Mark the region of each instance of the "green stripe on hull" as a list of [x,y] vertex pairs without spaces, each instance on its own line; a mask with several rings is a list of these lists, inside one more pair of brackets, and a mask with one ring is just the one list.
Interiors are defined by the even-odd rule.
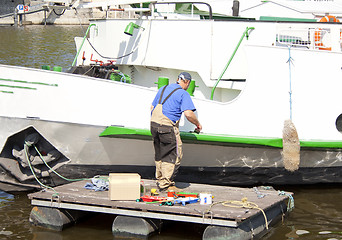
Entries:
[[[203,133],[199,134],[188,132],[181,132],[180,134],[183,141],[188,141],[201,143],[201,142],[217,144],[230,143],[242,144],[247,145],[259,145],[275,147],[282,148],[282,138],[265,138],[245,137],[229,135],[207,134]],[[100,135],[100,137],[119,137],[124,135],[129,138],[135,136],[148,137],[152,137],[151,133],[149,129],[139,129],[129,128],[114,126],[110,126],[105,129]]]
[[[204,143],[221,144],[234,143],[232,144],[255,145],[266,146],[279,148],[283,148],[282,138],[273,138],[259,137],[241,136],[227,135],[213,134],[209,134],[203,133],[199,134],[188,132],[181,132],[180,134],[183,141],[190,142]],[[149,129],[140,129],[130,128],[115,126],[108,126],[100,135],[100,137],[119,137],[143,139],[151,139],[152,136]],[[342,141],[327,141],[313,140],[311,141],[300,141],[301,147],[310,148],[342,148]]]
[[6,79],[0,78],[0,81],[12,82],[17,83],[33,84],[39,85],[52,86],[56,87],[59,85],[57,84],[52,84],[40,82],[31,82],[22,80]]
[[34,90],[38,90],[36,88],[26,87],[20,86],[6,85],[0,84],[0,87],[14,88],[23,89]]

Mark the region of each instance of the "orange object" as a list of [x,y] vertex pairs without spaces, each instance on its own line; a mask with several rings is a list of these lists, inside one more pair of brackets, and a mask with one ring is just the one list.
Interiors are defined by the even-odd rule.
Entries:
[[340,22],[336,17],[331,15],[328,15],[324,17],[319,20],[319,22]]
[[175,192],[176,191],[170,190],[167,192],[167,196],[170,197],[178,198],[176,197],[178,197]]
[[[322,29],[320,27],[319,29],[315,31],[314,42],[315,40],[315,46],[316,46],[321,50],[326,50],[331,51],[331,47],[324,47],[322,41],[322,37],[323,37],[322,33]],[[319,20],[319,22],[341,22],[336,17],[331,15],[327,15]]]

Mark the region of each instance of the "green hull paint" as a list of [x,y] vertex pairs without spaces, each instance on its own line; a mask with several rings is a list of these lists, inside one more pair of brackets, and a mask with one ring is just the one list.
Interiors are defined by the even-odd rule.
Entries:
[[[247,145],[256,145],[274,147],[279,148],[283,148],[282,138],[255,137],[243,136],[225,135],[213,134],[206,134],[204,133],[198,134],[190,132],[181,132],[181,137],[184,142],[192,142],[209,144],[216,145],[238,144]],[[152,137],[149,129],[140,129],[130,128],[115,126],[108,126],[100,135],[100,137],[119,137],[139,139],[152,139]],[[310,148],[342,148],[342,141],[317,141],[300,141],[301,147]]]

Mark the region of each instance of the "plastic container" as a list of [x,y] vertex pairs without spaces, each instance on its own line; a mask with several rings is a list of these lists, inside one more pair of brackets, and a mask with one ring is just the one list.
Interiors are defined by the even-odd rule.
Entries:
[[212,204],[212,194],[206,193],[202,193],[198,194],[200,195],[200,204],[204,205],[207,204]]

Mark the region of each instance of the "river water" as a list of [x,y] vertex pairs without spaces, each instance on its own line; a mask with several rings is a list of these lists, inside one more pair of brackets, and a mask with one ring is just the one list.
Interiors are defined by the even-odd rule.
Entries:
[[[328,240],[342,239],[342,185],[314,185],[310,186],[273,186],[278,190],[294,192],[295,207],[285,221],[276,225],[263,239],[273,240],[294,239],[308,240],[315,239],[324,239]],[[0,64],[4,64],[37,68],[41,68],[41,65],[60,66],[65,70],[72,64],[76,51],[74,43],[74,36],[83,37],[86,27],[76,26],[32,26],[14,27],[0,26]],[[9,194],[0,191],[0,239],[56,240],[79,239],[85,240],[98,239],[112,239],[111,226],[114,216],[106,215],[100,215],[78,224],[61,232],[54,232],[30,226],[28,219],[32,207],[26,193]],[[203,228],[192,224],[167,222],[162,232],[150,238],[154,240],[201,239]]]

